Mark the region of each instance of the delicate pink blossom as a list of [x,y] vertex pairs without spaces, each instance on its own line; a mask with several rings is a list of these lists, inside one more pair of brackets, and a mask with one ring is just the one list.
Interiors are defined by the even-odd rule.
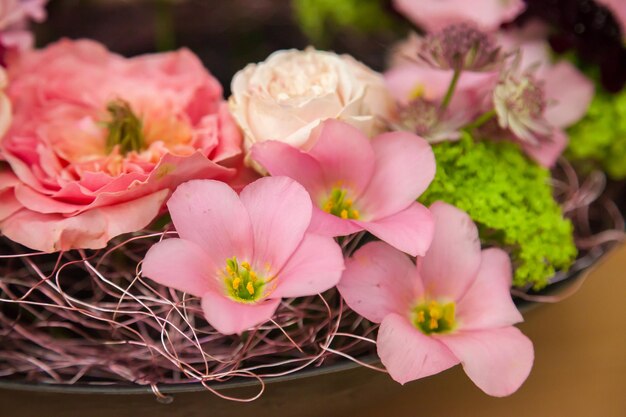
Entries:
[[530,79],[536,88],[540,83],[543,98],[530,99],[537,104],[541,101],[542,112],[540,124],[551,126],[550,133],[546,133],[544,127],[539,129],[538,140],[532,141],[524,140],[524,136],[514,131],[522,143],[524,150],[539,163],[548,167],[553,166],[566,147],[568,139],[564,129],[575,123],[585,115],[594,95],[594,83],[586,77],[572,64],[563,60],[554,62],[551,56],[550,47],[543,37],[546,30],[539,24],[532,22],[520,30],[510,30],[500,34],[500,43],[504,49],[510,51],[519,50],[519,64],[509,76],[519,81],[523,79]]
[[431,149],[427,142],[413,134],[405,132],[384,133],[369,141],[362,132],[346,123],[330,120],[325,122],[315,132],[315,144],[308,153],[278,141],[269,141],[255,145],[252,149],[252,158],[273,175],[285,175],[301,183],[308,191],[315,205],[311,230],[325,235],[342,236],[365,230],[403,251],[415,255],[424,254],[429,245],[433,230],[432,219],[429,210],[415,201],[432,181],[435,171],[435,160]]
[[185,183],[178,187],[167,204],[173,222],[180,237],[165,240],[154,245],[147,253],[142,266],[144,275],[160,283],[202,298],[202,305],[207,321],[222,334],[239,333],[271,319],[282,298],[317,294],[335,286],[344,268],[343,256],[340,248],[332,238],[308,233],[307,229],[311,220],[312,208],[310,197],[301,185],[286,177],[268,177],[257,180],[243,189],[240,196],[224,183],[211,180],[196,180]]
[[429,32],[436,31],[450,25],[465,22],[470,22],[477,25],[484,30],[495,30],[503,23],[511,21],[525,9],[524,0],[397,0],[393,0],[394,7],[417,25]]
[[48,252],[78,248],[103,248],[112,237],[146,227],[159,212],[171,189],[182,182],[195,178],[227,178],[235,172],[216,164],[240,153],[241,137],[223,101],[221,87],[192,53],[186,50],[127,59],[111,53],[95,42],[63,40],[39,51],[26,51],[8,64],[9,84],[7,93],[13,104],[13,124],[0,144],[0,158],[6,160],[19,181],[10,191],[2,194],[0,203],[17,209],[0,218],[0,231],[9,238],[31,248]]
[[377,339],[378,354],[393,379],[402,383],[435,374],[460,363],[471,380],[486,393],[495,396],[506,396],[516,391],[529,374],[534,358],[532,342],[512,325],[523,320],[509,294],[512,277],[510,260],[504,251],[494,248],[481,251],[477,228],[467,214],[447,204],[438,202],[431,207],[435,220],[435,231],[433,241],[425,256],[417,258],[417,267],[403,254],[382,242],[367,243],[346,262],[346,269],[338,286],[339,291],[351,308],[368,320],[381,324]]

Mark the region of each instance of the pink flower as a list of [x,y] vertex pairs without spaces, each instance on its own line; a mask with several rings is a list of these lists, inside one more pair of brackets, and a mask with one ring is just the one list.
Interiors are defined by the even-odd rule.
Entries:
[[3,61],[4,53],[8,50],[13,50],[22,51],[32,47],[33,41],[32,35],[27,29],[27,23],[29,19],[40,22],[46,18],[45,7],[47,0],[4,0],[0,2],[0,61]]
[[[543,36],[546,30],[537,22],[532,22],[521,30],[514,30],[503,32],[500,36],[500,43],[507,50],[519,49],[521,53],[521,61],[518,69],[518,74],[511,74],[519,79],[525,78],[522,73],[532,72],[532,77],[541,83],[543,92],[543,101],[541,118],[553,128],[551,133],[544,135],[544,140],[532,143],[522,140],[522,145],[525,151],[540,164],[548,167],[552,167],[565,148],[568,140],[565,129],[578,121],[585,115],[594,95],[594,86],[592,82],[570,63],[564,60],[553,62],[549,46]],[[528,104],[520,103],[522,107],[529,108]],[[527,96],[517,95],[522,99]]]
[[424,254],[430,243],[433,231],[432,217],[428,209],[415,201],[431,182],[435,172],[435,160],[431,149],[427,142],[413,134],[402,132],[384,133],[369,141],[359,130],[346,123],[328,119],[315,132],[315,144],[308,153],[278,141],[269,141],[255,145],[252,149],[252,158],[273,175],[282,175],[290,177],[302,184],[310,194],[314,204],[311,231],[325,235],[342,236],[366,230],[397,248],[413,255]]
[[269,177],[257,180],[243,189],[240,196],[224,183],[211,180],[190,181],[178,187],[167,204],[175,226],[180,238],[168,239],[154,245],[147,253],[143,263],[143,274],[160,283],[202,298],[202,305],[207,321],[222,334],[238,334],[271,318],[283,297],[296,297],[320,293],[336,285],[344,268],[342,251],[332,238],[307,233],[312,213],[311,199],[302,186],[289,178]]
[[429,32],[439,30],[448,25],[470,21],[485,30],[495,30],[503,23],[511,21],[525,9],[524,0],[397,0],[393,0],[394,7],[417,25]]
[[377,340],[378,355],[393,379],[403,384],[409,381],[435,374],[460,363],[471,380],[486,393],[495,396],[509,395],[519,388],[530,372],[534,356],[532,343],[512,324],[523,321],[509,294],[512,276],[510,260],[505,252],[495,248],[481,251],[477,229],[468,215],[452,206],[439,202],[430,207],[435,219],[435,231],[432,243],[425,256],[417,259],[417,267],[403,254],[381,242],[366,243],[348,262],[338,289],[350,307],[368,320],[381,324]]
[[26,51],[8,65],[9,85],[7,93],[14,107],[13,124],[0,144],[0,159],[5,159],[19,180],[10,193],[3,193],[0,205],[19,202],[20,208],[9,216],[0,218],[0,231],[9,238],[31,248],[48,252],[78,248],[102,248],[113,236],[145,228],[159,212],[170,191],[182,182],[195,178],[227,178],[235,172],[216,164],[240,153],[241,137],[222,99],[222,87],[202,66],[199,60],[187,50],[127,59],[111,53],[95,42],[64,40],[39,51]]

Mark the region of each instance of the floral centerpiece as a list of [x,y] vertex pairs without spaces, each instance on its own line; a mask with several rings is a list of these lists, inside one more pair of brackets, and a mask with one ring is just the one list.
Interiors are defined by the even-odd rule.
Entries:
[[[125,58],[90,40],[61,40],[40,49],[10,41],[16,28],[27,37],[26,18],[43,19],[44,1],[15,1],[0,10],[0,40],[2,57],[0,109],[0,326],[6,341],[0,349],[1,377],[50,384],[131,383],[149,386],[158,395],[162,384],[196,383],[216,393],[215,384],[234,378],[264,380],[345,359],[387,373],[402,385],[460,364],[473,382],[488,395],[505,396],[516,391],[532,370],[533,343],[514,326],[523,319],[511,295],[531,300],[545,288],[588,265],[624,236],[622,220],[610,199],[600,198],[605,180],[598,167],[617,180],[625,175],[619,154],[624,148],[620,98],[614,101],[572,62],[551,52],[547,25],[526,19],[503,29],[527,8],[523,1],[482,1],[480,9],[456,1],[397,0],[393,6],[420,30],[389,49],[389,67],[382,75],[352,57],[312,48],[275,51],[263,62],[249,64],[232,77],[230,98],[223,97],[222,86],[189,49]],[[592,227],[589,212],[604,209],[612,220]],[[369,1],[369,13],[383,13]],[[300,16],[306,8],[312,5],[300,0]]]

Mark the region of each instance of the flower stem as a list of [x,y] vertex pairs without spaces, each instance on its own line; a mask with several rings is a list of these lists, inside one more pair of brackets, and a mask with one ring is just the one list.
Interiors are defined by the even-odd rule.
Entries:
[[486,112],[481,115],[472,123],[468,124],[464,129],[468,131],[476,129],[482,126],[496,115],[496,113],[495,108],[491,110]]
[[443,99],[439,108],[439,113],[443,114],[449,105],[455,90],[461,73],[461,69],[455,69],[452,78],[445,95]]

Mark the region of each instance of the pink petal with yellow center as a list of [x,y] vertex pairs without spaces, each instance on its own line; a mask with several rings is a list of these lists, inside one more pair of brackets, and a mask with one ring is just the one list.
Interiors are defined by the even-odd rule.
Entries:
[[237,194],[227,184],[214,180],[193,180],[180,185],[173,194],[167,204],[172,220],[180,237],[193,242],[202,248],[213,265],[225,264],[226,260],[234,256],[238,257],[240,261],[251,260],[253,253],[254,235],[247,210]]
[[358,129],[349,124],[331,119],[322,123],[317,129],[312,132],[312,136],[318,136],[314,146],[310,149],[309,154],[316,159],[322,168],[327,187],[334,187],[338,186],[348,190],[354,200],[358,198],[369,182],[373,174],[376,157],[367,137]]
[[208,322],[219,332],[226,335],[235,334],[240,334],[247,330],[264,323],[271,319],[280,303],[280,298],[263,300],[255,303],[242,303],[234,301],[224,295],[209,290],[202,298],[202,308]]
[[253,232],[254,260],[262,264],[269,263],[272,271],[279,271],[291,255],[299,245],[311,221],[312,205],[309,195],[303,187],[292,179],[287,177],[265,177],[254,182],[243,189],[240,195],[241,201],[248,213]]
[[393,379],[401,384],[441,372],[459,363],[459,359],[440,341],[432,337],[426,336],[411,324],[407,317],[396,314],[390,314],[384,318],[378,332],[377,343],[377,350],[381,361]]
[[360,315],[373,322],[380,323],[388,315],[394,313],[407,316],[412,305],[423,293],[421,281],[417,275],[415,266],[406,255],[383,242],[377,241],[368,243],[354,253],[353,257],[346,260],[346,268],[337,287],[348,306]]
[[358,222],[347,219],[343,219],[334,215],[327,213],[316,207],[314,207],[309,232],[326,236],[336,237],[337,236],[346,236],[363,230],[363,228]]
[[188,240],[172,238],[157,243],[148,250],[142,264],[142,275],[147,277],[160,284],[200,297],[210,290],[218,288],[216,278],[218,269],[224,265],[212,265],[210,257],[196,244]]
[[273,297],[297,297],[317,294],[325,291],[337,285],[344,269],[344,261],[341,249],[337,243],[331,238],[307,233],[301,243],[282,269],[278,274],[278,286],[272,294]]
[[510,395],[517,390],[529,375],[534,359],[534,351],[532,342],[515,327],[505,327],[489,330],[478,330],[440,336],[439,338],[461,362],[466,373],[475,384],[487,394],[499,397]]
[[465,294],[458,302],[456,308],[457,321],[463,330],[492,328],[508,326],[523,321],[522,317],[512,300],[510,293],[510,289],[512,281],[512,268],[508,254],[502,250],[495,248],[491,248],[482,251],[481,264],[475,281]]
[[405,132],[382,133],[371,141],[376,158],[376,163],[374,173],[368,186],[358,201],[358,206],[363,215],[375,219],[383,218],[399,212],[409,207],[426,189],[434,178],[435,170],[435,159],[430,145],[423,139],[413,134]]
[[436,202],[430,207],[435,223],[434,237],[430,246],[424,257],[418,259],[418,269],[423,280],[425,292],[433,299],[441,298],[456,301],[462,297],[473,283],[481,263],[481,248],[477,228],[471,219],[466,213],[451,205],[441,202]]
[[360,224],[363,228],[382,240],[396,248],[413,256],[423,256],[429,247],[433,237],[434,231],[434,223],[433,216],[427,208],[418,203],[413,203],[406,209],[390,216],[380,219],[368,222],[355,221],[355,223]]
[[170,190],[162,190],[130,202],[93,209],[72,217],[65,217],[59,214],[43,214],[24,209],[19,211],[3,221],[0,225],[3,234],[10,239],[33,249],[48,252],[62,251],[74,248],[100,249],[104,247],[111,238],[120,234],[137,231],[147,226],[158,213]]
[[320,164],[317,160],[307,153],[282,142],[276,141],[266,141],[254,145],[251,150],[252,159],[258,163],[269,172],[272,176],[286,176],[292,178],[305,187],[313,200],[314,204],[321,204],[321,200],[327,191],[327,187]]

